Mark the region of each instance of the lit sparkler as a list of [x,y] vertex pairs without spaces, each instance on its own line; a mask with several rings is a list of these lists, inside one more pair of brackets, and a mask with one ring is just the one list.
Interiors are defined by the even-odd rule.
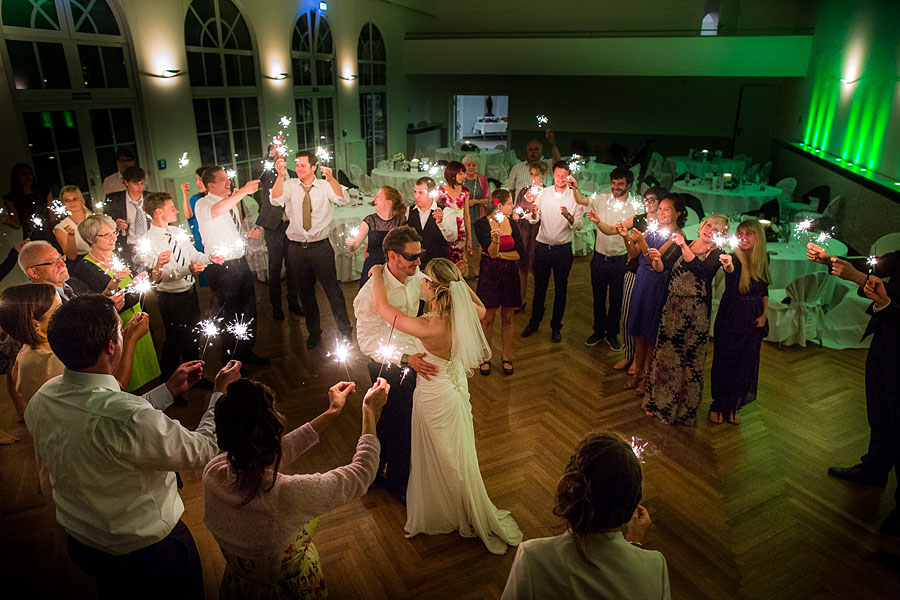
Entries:
[[124,290],[127,293],[135,293],[139,294],[139,301],[142,305],[144,296],[148,293],[155,287],[154,283],[145,277],[140,277],[133,280]]
[[391,344],[391,342],[397,318],[395,315],[391,328],[388,339],[386,344],[379,344],[376,353],[382,363],[378,375],[379,378],[386,364],[390,364],[394,360],[398,358],[399,351]]
[[871,274],[874,268],[878,264],[878,260],[876,256],[874,255],[873,255],[868,257],[866,262],[869,267],[869,274]]
[[54,199],[50,206],[50,210],[55,214],[58,219],[63,219],[71,214],[60,199]]
[[316,150],[316,157],[325,164],[332,159],[332,156],[325,147],[319,146]]
[[235,337],[235,345],[231,353],[232,357],[235,354],[238,346],[241,341],[249,340],[251,336],[249,328],[252,323],[252,318],[248,321],[243,321],[243,315],[237,319],[234,322],[227,325],[225,330]]
[[713,243],[719,248],[723,248],[727,246],[732,250],[736,249],[739,244],[739,239],[735,236],[726,236],[722,234],[714,234],[713,237]]
[[274,168],[274,161],[268,160],[263,160],[262,162],[264,170],[267,171],[272,171]]
[[812,225],[812,219],[805,219],[799,223],[795,227],[795,231],[797,234],[802,233],[807,233]]
[[409,367],[404,367],[401,372],[402,374],[399,384],[399,385],[403,385],[402,384],[409,372]]
[[439,189],[435,188],[429,192],[429,196],[433,199],[437,199],[440,195]]
[[190,161],[188,157],[188,152],[183,152],[183,153],[177,162],[178,162],[179,168],[183,168],[189,165]]
[[832,236],[827,232],[823,231],[818,234],[818,235],[816,239],[816,242],[821,245],[821,244],[826,243],[827,240],[832,239]]
[[202,360],[206,350],[211,340],[212,339],[218,336],[221,331],[218,325],[217,319],[211,318],[200,322],[195,329],[199,334],[207,338],[200,356],[200,360]]
[[644,455],[650,442],[646,442],[639,438],[632,436],[629,443],[635,455],[641,464],[645,463]]
[[283,127],[281,128],[285,128],[289,127],[292,121],[291,118],[290,118],[286,116],[282,116],[279,121],[279,124]]
[[333,356],[336,362],[343,364],[347,377],[347,381],[351,381],[351,377],[349,373],[347,362],[349,358],[352,344],[347,341],[337,341],[336,344],[335,350],[326,354],[329,357]]
[[544,125],[549,123],[549,120],[547,116],[543,114],[537,114],[536,117],[538,124],[539,128],[540,128]]
[[360,230],[358,226],[350,229],[348,233],[349,233],[350,237],[354,237],[354,238],[358,236]]
[[515,213],[521,217],[525,215],[526,213],[526,211],[521,207],[516,207],[515,209]]
[[113,271],[118,272],[130,270],[130,267],[122,259],[115,255],[113,255],[111,261],[111,267]]
[[94,206],[96,210],[101,211],[102,211],[104,207],[104,203],[101,201],[97,201]]
[[180,225],[172,236],[173,241],[177,244],[186,243],[192,243],[193,241],[191,234]]
[[530,188],[528,193],[534,197],[540,194],[543,189],[543,187],[539,185],[533,184]]
[[135,249],[140,256],[144,258],[152,256],[153,250],[152,243],[148,237],[143,237],[137,241],[135,245]]
[[233,169],[227,169],[226,172],[228,179],[234,179],[236,176],[236,171]]
[[34,215],[30,220],[33,225],[34,230],[35,229],[41,229],[43,226],[43,220],[40,216]]
[[665,238],[669,237],[670,233],[669,229],[664,227],[660,227],[658,221],[654,220],[649,220],[647,224],[647,233],[655,235],[662,236]]
[[494,213],[493,218],[498,224],[502,223],[505,219],[505,215],[501,212],[498,211]]

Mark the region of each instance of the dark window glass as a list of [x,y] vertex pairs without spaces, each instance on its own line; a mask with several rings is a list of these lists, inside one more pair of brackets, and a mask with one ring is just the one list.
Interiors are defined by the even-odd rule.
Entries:
[[213,131],[227,131],[228,127],[228,118],[225,99],[211,99],[209,101],[211,122]]
[[110,110],[112,120],[116,138],[117,145],[121,146],[124,143],[134,143],[136,139],[133,119],[130,108],[119,108]]
[[229,100],[231,113],[231,123],[234,128],[244,128],[244,110],[242,98],[232,98]]
[[292,58],[292,68],[294,81],[294,85],[301,86],[312,85],[311,61],[307,58]]
[[113,130],[113,126],[110,118],[110,114],[105,110],[101,109],[99,110],[90,110],[89,112],[92,132],[95,144],[99,146],[113,145],[115,141]]
[[246,127],[251,128],[259,128],[259,118],[258,103],[256,97],[248,97],[244,99],[244,103],[246,119]]
[[187,60],[190,84],[193,87],[201,87],[205,85],[204,62],[203,53],[195,52],[187,51]]
[[103,59],[106,75],[107,87],[112,88],[124,88],[128,87],[128,79],[125,64],[125,59],[122,47],[103,47],[101,52]]
[[331,31],[327,21],[325,18],[319,18],[317,32],[316,54],[333,54],[333,43]]
[[201,165],[206,166],[211,166],[215,164],[215,156],[212,147],[212,135],[206,134],[208,135],[198,135],[198,143],[200,151],[201,161]]
[[185,43],[189,46],[198,46],[212,48],[218,48],[218,39],[216,31],[215,8],[212,0],[193,0],[190,4],[185,20]]
[[316,69],[317,71],[318,85],[326,86],[330,86],[334,85],[333,61],[329,59],[325,60],[318,60]]
[[311,42],[309,14],[302,14],[295,24],[292,39],[292,50],[306,53],[310,53],[312,49]]
[[23,118],[27,135],[28,142],[32,155],[40,153],[53,153],[54,147],[52,136],[52,118],[50,112],[29,112],[23,114]]
[[66,61],[62,45],[55,43],[37,42],[36,45],[43,77],[44,87],[48,89],[62,89],[71,87]]
[[204,99],[195,99],[193,102],[196,127],[199,134],[208,133],[211,131],[210,119],[208,101]]
[[22,113],[37,180],[52,190],[55,195],[63,184],[77,185],[84,190],[88,189],[87,179],[75,115],[72,111],[48,111],[44,112]]
[[106,87],[104,77],[100,48],[95,46],[87,46],[79,45],[78,50],[81,66],[83,82],[86,88],[102,88]]
[[248,129],[248,141],[251,157],[255,152],[256,148],[261,156],[265,151],[262,143],[260,130],[257,128],[253,129]]
[[[43,84],[41,79],[35,52],[34,44],[32,42],[8,40],[6,43],[12,69],[16,89],[43,89]],[[9,3],[3,3],[4,6]]]
[[59,30],[59,21],[54,0],[5,0],[0,5],[3,25],[10,26],[52,30]]
[[119,35],[119,29],[111,9],[104,0],[70,0],[70,5],[75,26],[75,30],[79,32],[112,35]]
[[241,55],[239,59],[241,78],[241,85],[248,86],[256,86],[255,73],[255,58],[251,55]]
[[234,148],[234,162],[243,162],[249,160],[246,132],[244,131],[237,131],[233,134]]
[[205,82],[207,86],[224,86],[222,59],[218,53],[203,53],[206,78]]
[[227,165],[232,164],[233,160],[231,148],[230,137],[228,133],[218,133],[214,134],[214,150],[216,158],[216,164]]

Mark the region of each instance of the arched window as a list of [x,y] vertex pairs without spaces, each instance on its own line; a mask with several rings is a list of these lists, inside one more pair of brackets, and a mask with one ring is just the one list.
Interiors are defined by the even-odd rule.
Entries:
[[358,40],[358,74],[360,89],[360,111],[362,136],[366,143],[367,157],[367,170],[371,170],[381,161],[387,159],[387,146],[386,73],[387,63],[386,50],[383,38],[378,29],[373,23],[367,23],[363,27]]
[[703,36],[716,36],[718,32],[719,14],[716,12],[712,12],[706,14],[702,19],[700,35]]
[[291,51],[295,98],[295,122],[297,130],[297,150],[314,150],[318,147],[325,147],[331,155],[335,155],[334,115],[335,89],[334,46],[330,27],[325,17],[315,10],[300,15],[294,26]]
[[[89,195],[99,198],[102,193],[102,178],[116,171],[115,149],[126,147],[136,152],[139,158],[135,99],[132,82],[132,60],[127,41],[113,8],[104,0],[3,0],[0,4],[0,33],[5,40],[7,70],[10,74],[11,91],[38,180],[55,192],[63,185],[76,185]],[[34,111],[35,104],[40,104],[43,110]]]
[[262,144],[255,60],[252,38],[249,29],[240,12],[231,0],[192,0],[185,19],[185,35],[188,65],[201,161],[204,166],[219,165],[236,170],[238,181],[245,182],[251,178],[252,171],[265,150]]

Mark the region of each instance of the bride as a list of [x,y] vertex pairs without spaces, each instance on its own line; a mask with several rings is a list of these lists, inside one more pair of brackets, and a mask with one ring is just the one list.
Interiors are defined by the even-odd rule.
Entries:
[[522,534],[509,512],[497,509],[491,501],[484,486],[478,463],[467,378],[480,363],[491,355],[479,321],[486,311],[483,304],[465,282],[457,267],[447,259],[433,259],[419,275],[423,280],[423,288],[432,310],[419,318],[410,317],[388,303],[381,265],[373,267],[373,302],[379,313],[399,330],[414,336],[419,350],[427,353],[426,359],[437,367],[439,373],[429,378],[419,376],[413,398],[410,478],[407,490],[407,519],[405,530],[408,538],[420,533],[437,534],[458,531],[465,537],[480,536],[490,553],[505,554],[508,545],[517,546],[522,540]]

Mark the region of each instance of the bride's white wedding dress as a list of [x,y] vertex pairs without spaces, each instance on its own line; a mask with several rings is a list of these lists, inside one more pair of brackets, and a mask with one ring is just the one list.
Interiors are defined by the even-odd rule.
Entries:
[[[508,511],[497,509],[490,499],[484,485],[478,463],[467,377],[477,355],[477,365],[484,356],[482,348],[487,348],[473,307],[467,307],[473,315],[453,315],[452,343],[467,347],[458,353],[453,350],[450,361],[429,353],[417,339],[418,350],[426,352],[425,359],[437,367],[438,372],[428,380],[418,377],[413,399],[411,450],[411,468],[407,494],[407,518],[405,529],[408,538],[420,533],[437,534],[458,531],[464,537],[480,536],[489,551],[495,554],[505,554],[508,545],[517,546],[522,540],[522,533]],[[463,299],[472,305],[467,293],[458,288],[453,295],[454,306],[461,305]],[[472,316],[481,340],[476,339],[476,331],[472,331]]]

